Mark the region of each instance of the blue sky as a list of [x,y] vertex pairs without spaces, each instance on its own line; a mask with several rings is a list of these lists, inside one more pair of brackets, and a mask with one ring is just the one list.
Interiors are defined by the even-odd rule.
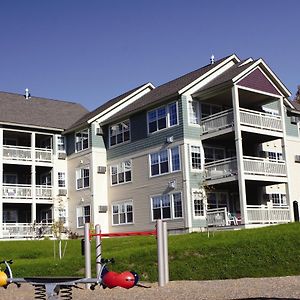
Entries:
[[66,100],[80,103],[90,110],[95,108],[104,102],[143,83],[150,81],[157,86],[209,63],[212,52],[217,59],[235,53],[242,59],[249,57],[257,58],[262,57],[294,95],[300,82],[300,51],[299,22],[300,0],[253,0],[249,1],[217,0],[212,1],[166,0],[106,0],[47,0],[0,0],[0,90],[10,92],[23,94],[26,87],[30,89],[32,95],[41,97]]

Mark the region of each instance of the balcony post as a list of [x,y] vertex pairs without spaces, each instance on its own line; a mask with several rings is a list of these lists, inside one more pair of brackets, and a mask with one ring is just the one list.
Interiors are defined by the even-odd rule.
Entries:
[[36,220],[36,160],[35,145],[36,147],[35,139],[36,137],[35,132],[32,132],[31,135],[31,154],[32,158],[31,173],[31,189],[32,197],[31,216],[31,221],[33,224]]
[[4,237],[3,236],[3,128],[0,128],[0,179],[1,177],[0,184],[0,238]]
[[285,161],[286,171],[287,183],[285,183],[286,195],[287,204],[289,205],[290,211],[289,210],[290,218],[293,222],[294,220],[293,207],[292,203],[290,182],[290,178],[292,178],[288,175],[290,174],[289,170],[289,166],[293,164],[295,162],[293,161],[292,160],[290,165],[290,159],[288,155],[287,156],[288,150],[288,146],[286,134],[285,115],[285,107],[283,101],[283,97],[280,97],[279,104],[279,113],[281,117],[282,122],[283,138],[281,139],[282,151],[283,160]]
[[245,224],[248,224],[247,207],[246,190],[243,159],[243,154],[242,135],[240,121],[240,116],[239,97],[238,88],[235,84],[232,89],[233,112],[234,118],[235,141],[236,150],[237,164],[238,175],[239,197],[240,205],[242,222]]

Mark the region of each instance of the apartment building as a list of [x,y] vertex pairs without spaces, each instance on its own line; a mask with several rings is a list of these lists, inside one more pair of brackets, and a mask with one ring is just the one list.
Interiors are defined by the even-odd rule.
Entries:
[[230,55],[157,87],[147,83],[110,100],[90,113],[77,104],[4,93],[0,95],[1,114],[0,145],[3,150],[0,156],[0,175],[3,179],[0,191],[0,221],[3,225],[0,237],[24,237],[32,235],[36,230],[51,231],[51,222],[61,220],[71,231],[81,233],[85,222],[100,224],[104,232],[140,231],[154,228],[156,218],[167,220],[169,230],[176,232],[188,232],[206,229],[207,225],[248,227],[290,222],[299,219],[300,188],[296,184],[300,174],[299,105],[288,100],[290,92],[262,59],[255,60],[251,59],[241,60],[235,55]]

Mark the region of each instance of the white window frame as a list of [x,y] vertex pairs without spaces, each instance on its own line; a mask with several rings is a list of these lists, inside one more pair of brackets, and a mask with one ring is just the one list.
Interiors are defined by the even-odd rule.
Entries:
[[[111,214],[111,218],[112,226],[116,226],[133,225],[134,223],[134,211],[133,200],[129,199],[131,200],[127,200],[115,202],[111,204],[112,213]],[[132,213],[132,221],[130,222],[128,222],[128,213]],[[121,223],[121,214],[124,214],[125,216],[125,222],[123,223]],[[114,216],[118,215],[118,223],[114,223]],[[114,213],[114,206],[117,207],[118,207],[118,212]],[[132,211],[128,211],[128,206],[130,206],[132,207]],[[124,206],[125,208],[124,213],[122,210],[121,212],[121,208]]]
[[[286,207],[287,205],[287,201],[286,194],[284,193],[272,193],[268,194],[268,196],[270,200],[271,201],[273,206],[278,207],[282,207],[282,206]],[[274,198],[276,197],[278,196],[279,203],[274,202]]]
[[[201,145],[197,145],[193,144],[189,146],[190,152],[190,168],[192,172],[199,172],[203,171],[204,167],[204,153],[203,149]],[[200,159],[200,168],[194,168],[193,165],[193,153],[197,153],[193,151],[193,148],[197,148],[199,149]]]
[[[65,136],[57,136],[57,152],[61,153],[65,153],[66,151],[66,140]],[[61,146],[63,149],[64,150],[59,149]]]
[[[154,177],[161,176],[172,173],[180,172],[181,170],[181,160],[180,147],[179,145],[171,148],[161,150],[157,152],[150,153],[148,157],[149,165],[149,176],[150,178]],[[161,160],[162,152],[165,152],[163,151],[167,151],[167,158],[168,168],[168,172],[161,173],[161,165],[162,161]],[[172,154],[172,150],[177,148],[178,149],[179,169],[173,170],[174,166],[173,167]],[[158,155],[158,167],[159,173],[157,174],[152,175],[152,163],[151,156],[153,155]]]
[[[274,161],[281,162],[283,161],[283,156],[282,152],[270,151],[266,151],[267,159]],[[275,158],[272,158],[272,156],[275,156]]]
[[[204,191],[202,191],[199,189],[192,189],[192,196],[191,194],[193,209],[193,218],[196,219],[205,219],[206,215],[206,197],[204,195]],[[196,199],[197,201],[199,200],[202,201],[203,213],[203,215],[196,215],[195,204]],[[202,197],[202,199],[201,199],[197,199],[193,196],[196,194],[200,195],[200,198]]]
[[[76,190],[78,190],[85,189],[90,187],[90,170],[89,166],[85,166],[85,167],[78,168],[75,170],[76,174],[75,173],[76,181]],[[89,178],[89,182],[88,186],[85,186],[85,178]],[[82,180],[82,187],[79,188],[78,185],[78,180]],[[88,170],[89,174],[88,173],[89,177],[83,175],[85,175],[84,172],[86,170]]]
[[[121,144],[127,143],[131,141],[131,126],[130,121],[131,120],[127,119],[123,121],[109,126],[109,147],[113,147],[117,146]],[[122,135],[122,141],[118,142],[118,132]],[[115,144],[112,145],[112,137],[114,136],[116,140]],[[125,140],[125,133],[127,133],[128,131],[128,139]],[[121,131],[117,131],[119,130],[120,126],[122,126],[122,130]],[[112,132],[116,132],[117,133],[113,135]],[[126,128],[127,125],[127,130]],[[112,129],[115,128],[117,129]]]
[[58,208],[58,218],[59,222],[62,222],[63,224],[67,224],[67,209],[65,208]]
[[[132,182],[132,160],[128,159],[130,160],[123,161],[117,164],[111,165],[110,168],[110,174],[111,186],[114,186],[128,183]],[[123,177],[124,181],[122,182],[119,181],[119,174],[123,174]],[[126,173],[129,172],[130,170],[130,180],[126,180]],[[117,179],[117,183],[113,183],[113,175],[116,175]],[[116,168],[117,172],[116,174],[113,174],[113,168]],[[129,167],[130,165],[130,169]]]
[[[151,110],[147,111],[147,129],[148,135],[155,134],[156,132],[160,132],[169,128],[180,125],[179,124],[179,118],[178,107],[178,103],[177,101],[175,102],[171,102],[167,104],[156,108]],[[166,112],[166,127],[159,129],[158,128],[158,123],[157,123],[159,119],[157,113],[158,110],[162,108],[165,108]],[[149,121],[149,113],[156,111],[156,130],[152,132],[150,132]],[[171,125],[170,122],[170,111],[169,107],[173,104],[175,104],[176,110],[176,120],[177,120],[176,124]]]
[[[90,223],[91,219],[91,205],[84,205],[76,208],[76,216],[77,228],[81,228],[83,227],[85,223]],[[89,215],[85,215],[85,208],[86,208],[89,207],[89,211],[90,213]],[[80,223],[79,218],[82,218],[82,226]]]
[[[75,132],[75,152],[77,153],[83,151],[87,149],[89,149],[89,130],[88,128],[83,130]],[[85,141],[87,141],[87,146],[85,146]],[[79,149],[77,149],[77,145],[80,145]],[[81,136],[76,136],[79,135]]]
[[[57,174],[57,180],[58,188],[66,188],[67,184],[66,186],[66,173],[61,171],[60,170]],[[62,186],[61,187],[60,182],[64,182],[64,185]]]
[[[154,222],[158,219],[154,219],[154,215],[153,210],[154,209],[153,204],[153,198],[160,197],[160,211],[161,219],[164,220],[175,220],[182,219],[184,216],[184,209],[183,204],[182,193],[181,191],[178,191],[174,192],[166,194],[159,194],[150,196],[151,217],[151,221]],[[169,197],[170,205],[170,218],[162,218],[162,209],[163,207],[161,202],[163,196],[165,196]],[[174,200],[174,195],[180,195],[181,205],[181,209],[182,215],[179,217],[175,217]]]

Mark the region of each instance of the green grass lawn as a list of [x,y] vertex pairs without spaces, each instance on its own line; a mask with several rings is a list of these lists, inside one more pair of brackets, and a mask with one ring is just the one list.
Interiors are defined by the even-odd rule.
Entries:
[[[203,280],[232,278],[300,275],[300,223],[274,226],[258,229],[218,232],[208,238],[206,233],[197,233],[169,236],[169,256],[170,280]],[[81,254],[80,240],[68,240],[65,255],[63,259],[54,258],[54,241],[45,240],[41,241],[0,241],[0,260],[7,259],[14,259],[13,269],[14,277],[43,276],[84,276],[84,258]],[[114,256],[116,263],[110,268],[115,271],[133,270],[139,273],[142,281],[157,281],[157,254],[155,237],[149,236],[104,239],[102,248],[103,258],[110,258]],[[92,266],[95,270],[95,245],[93,241],[92,246]],[[64,249],[66,241],[62,241]],[[55,242],[56,250],[59,243]]]

